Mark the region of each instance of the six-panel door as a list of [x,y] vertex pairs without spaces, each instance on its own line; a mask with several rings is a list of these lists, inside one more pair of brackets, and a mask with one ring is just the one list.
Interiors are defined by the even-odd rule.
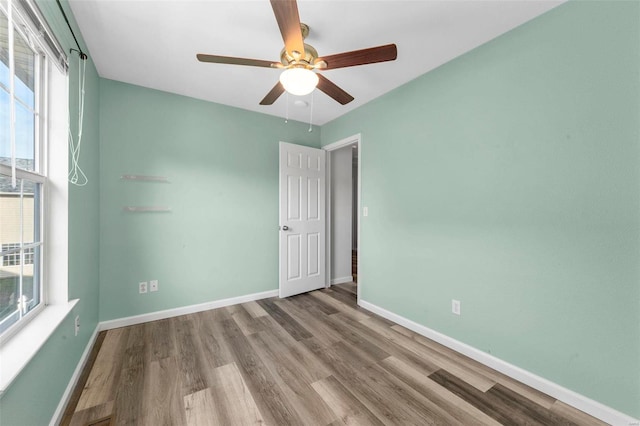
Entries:
[[280,297],[285,297],[325,287],[325,151],[313,148],[281,142],[280,147]]

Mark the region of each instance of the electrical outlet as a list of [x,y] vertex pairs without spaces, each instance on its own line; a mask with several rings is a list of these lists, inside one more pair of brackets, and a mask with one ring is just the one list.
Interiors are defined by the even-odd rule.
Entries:
[[458,300],[452,299],[452,313],[457,315],[461,315],[461,302]]
[[147,282],[140,282],[139,285],[139,293],[147,293],[148,289],[147,288]]
[[75,337],[76,336],[78,336],[80,327],[80,322],[79,315],[75,317],[74,326]]
[[158,280],[151,280],[149,283],[149,288],[150,292],[154,292],[158,291]]

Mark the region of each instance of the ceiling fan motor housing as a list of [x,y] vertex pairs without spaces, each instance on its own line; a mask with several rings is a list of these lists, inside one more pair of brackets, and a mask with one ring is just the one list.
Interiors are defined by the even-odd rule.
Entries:
[[286,48],[282,50],[280,56],[282,64],[285,65],[285,68],[302,67],[309,69],[313,69],[315,60],[318,58],[318,54],[315,48],[308,44],[304,43],[304,54],[296,58],[292,53],[286,51]]

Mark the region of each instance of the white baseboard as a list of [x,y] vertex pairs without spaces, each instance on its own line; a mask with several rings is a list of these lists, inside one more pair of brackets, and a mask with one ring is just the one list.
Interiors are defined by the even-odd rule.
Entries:
[[343,277],[331,279],[331,285],[341,284],[351,282],[353,281],[353,276],[345,276],[347,277]]
[[278,289],[264,292],[214,301],[156,312],[107,321],[99,323],[93,333],[80,359],[65,391],[51,420],[49,426],[54,426],[60,424],[65,409],[81,374],[85,366],[99,332],[106,330],[162,319],[233,305],[266,298],[278,296]]
[[59,425],[64,414],[65,409],[74,390],[90,355],[98,334],[99,332],[99,325],[97,325],[89,340],[72,376],[51,420],[49,426]]
[[106,330],[139,324],[147,322],[170,318],[174,317],[223,307],[278,296],[278,289],[269,291],[224,299],[193,305],[160,311],[117,319],[100,322],[99,326],[101,331]]
[[578,409],[609,424],[617,426],[640,426],[640,421],[603,404],[586,397],[500,359],[413,321],[360,299],[359,305],[364,308],[389,320],[471,358],[489,367]]

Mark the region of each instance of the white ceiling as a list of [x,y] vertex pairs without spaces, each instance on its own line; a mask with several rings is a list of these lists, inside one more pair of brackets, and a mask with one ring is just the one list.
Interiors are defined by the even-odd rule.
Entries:
[[[356,98],[344,107],[317,90],[313,94],[313,108],[295,106],[296,97],[284,94],[272,106],[260,106],[259,102],[277,82],[280,72],[276,69],[205,63],[196,60],[196,53],[201,53],[278,61],[283,42],[269,0],[176,0],[69,0],[99,75],[106,78],[281,117],[288,113],[290,119],[309,122],[312,112],[314,124],[322,125],[559,5],[565,0],[443,0],[384,1],[298,0],[300,20],[310,26],[310,36],[304,41],[315,47],[321,56],[392,43],[398,45],[397,61],[326,71],[324,75]],[[301,98],[310,104],[312,94]]]

